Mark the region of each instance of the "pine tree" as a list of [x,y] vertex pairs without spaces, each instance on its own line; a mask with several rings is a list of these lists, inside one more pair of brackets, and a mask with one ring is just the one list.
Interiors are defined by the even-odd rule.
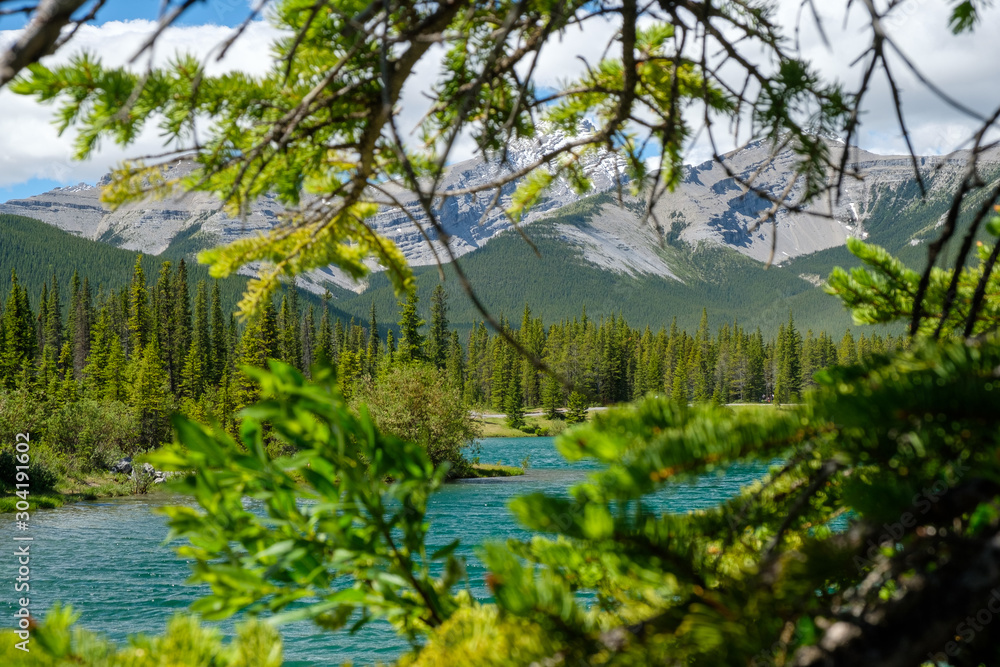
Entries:
[[316,332],[315,319],[315,310],[313,305],[310,305],[305,317],[302,318],[300,336],[302,347],[302,365],[308,376],[311,377],[311,369],[315,361]]
[[503,406],[506,413],[506,423],[511,428],[519,429],[525,425],[523,402],[523,395],[521,387],[521,379],[519,373],[511,373],[510,380],[506,388],[506,392],[504,397]]
[[67,333],[72,344],[74,371],[77,378],[82,378],[87,358],[90,352],[91,338],[91,330],[94,320],[94,307],[90,288],[89,279],[85,277],[81,286],[78,275],[74,272],[73,291],[70,314],[67,329]]
[[191,345],[183,363],[180,379],[180,394],[187,398],[196,399],[201,396],[205,388],[204,353],[200,350],[200,345],[197,341]]
[[371,304],[366,355],[367,369],[367,375],[374,377],[377,371],[379,359],[380,345],[381,341],[378,332],[378,328],[375,304],[374,299]]
[[197,347],[202,357],[203,374],[205,382],[212,382],[214,375],[214,353],[209,325],[209,314],[207,284],[203,279],[197,283],[196,289],[195,304],[193,313],[192,336],[190,347]]
[[140,354],[136,356],[132,364],[129,401],[139,414],[141,444],[148,448],[159,446],[166,437],[168,430],[168,422],[167,417],[170,411],[170,389],[166,369],[159,353],[157,341],[153,337]]
[[128,370],[124,349],[118,336],[113,335],[110,339],[109,349],[107,359],[107,364],[103,372],[104,382],[103,397],[109,400],[125,402],[128,393],[126,389]]
[[588,406],[585,395],[577,391],[572,391],[569,396],[566,414],[566,424],[573,424],[580,423],[587,420]]
[[4,331],[4,347],[0,354],[0,377],[8,388],[13,388],[22,372],[36,356],[37,346],[35,323],[26,289],[18,283],[16,271],[12,270],[10,292],[3,311]]
[[277,319],[278,335],[280,342],[280,357],[286,362],[302,370],[302,354],[300,334],[300,315],[298,309],[297,289],[293,286],[283,295]]
[[334,344],[333,333],[330,322],[330,318],[328,302],[332,295],[327,290],[323,297],[323,310],[320,322],[319,330],[317,335],[316,354],[317,361],[327,364],[331,364],[334,358],[333,347]]
[[454,330],[450,332],[448,355],[446,365],[446,372],[448,379],[450,385],[460,391],[464,391],[465,381],[465,369],[464,352],[461,345],[458,332]]
[[58,370],[60,378],[59,386],[55,394],[56,400],[63,405],[67,405],[75,402],[78,398],[78,384],[74,376],[72,345],[68,340],[63,345],[60,352],[58,364]]
[[212,384],[220,384],[223,375],[231,364],[231,358],[228,353],[229,349],[226,327],[221,304],[220,290],[218,281],[213,281],[211,311],[211,363],[209,379]]
[[49,292],[46,307],[46,318],[44,334],[44,345],[51,350],[52,357],[56,359],[61,353],[63,340],[62,309],[58,281],[56,276],[53,272],[52,279],[52,286]]
[[437,283],[431,295],[430,328],[426,343],[426,358],[438,368],[443,369],[447,363],[448,339],[447,295],[442,285]]
[[[185,358],[192,344],[192,314],[189,290],[187,266],[183,258],[178,261],[176,272],[173,278],[172,309],[172,315],[171,322],[173,327],[172,338],[173,349],[171,355],[173,365],[172,376],[179,376],[183,368]],[[179,386],[179,382],[172,382],[172,388],[176,390]],[[207,348],[202,348],[204,354],[201,360],[203,367],[205,362],[204,355]]]
[[419,328],[424,325],[424,321],[418,317],[417,310],[418,297],[415,290],[411,290],[407,295],[406,301],[399,304],[401,308],[401,314],[399,323],[400,333],[399,347],[397,354],[397,359],[402,362],[421,361],[424,357],[423,352],[424,342],[423,337],[419,332]]
[[125,351],[127,355],[135,354],[140,355],[151,339],[152,321],[150,310],[148,291],[146,286],[145,275],[141,265],[142,254],[137,257],[130,286],[128,292],[127,321],[128,337]]

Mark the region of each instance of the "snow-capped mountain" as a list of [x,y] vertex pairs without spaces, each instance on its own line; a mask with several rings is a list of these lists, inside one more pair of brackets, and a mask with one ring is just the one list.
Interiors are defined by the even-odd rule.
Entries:
[[[200,193],[125,205],[112,213],[99,201],[100,185],[82,184],[0,204],[0,212],[35,218],[86,238],[107,242],[126,249],[159,255],[180,239],[196,236],[201,248],[268,230],[278,224],[282,208],[272,197],[261,198],[246,218],[235,220],[224,214],[212,196]],[[714,161],[687,168],[680,188],[661,197],[653,211],[663,230],[693,246],[705,242],[730,247],[761,262],[771,256],[771,224],[750,231],[772,204],[743,189],[726,171],[740,175],[779,198],[794,178],[795,156],[787,150],[772,158],[772,146],[757,141],[725,156],[726,166]],[[848,160],[864,178],[846,178],[841,196],[816,201],[806,213],[779,212],[776,219],[777,242],[776,263],[843,244],[850,235],[864,236],[866,225],[881,196],[913,184],[913,164],[908,156],[880,156],[852,147]],[[661,248],[662,236],[641,221],[642,202],[626,197],[622,206],[606,205],[584,225],[564,225],[559,229],[569,249],[602,270],[629,275],[676,276]],[[505,213],[517,183],[504,186],[497,201],[493,189],[435,200],[436,211],[456,257],[482,247],[513,224]],[[445,191],[473,190],[535,163],[545,152],[571,139],[565,133],[551,132],[535,139],[513,141],[504,156],[479,157],[450,166],[440,186]],[[414,266],[435,263],[435,253],[424,238],[429,236],[442,257],[440,240],[428,224],[414,194],[390,184],[387,189],[409,212],[385,206],[371,223],[378,232],[396,242]],[[949,156],[920,158],[919,163],[932,195],[953,190],[965,166],[966,155],[958,153]],[[615,189],[624,169],[621,157],[602,151],[585,159],[585,168],[597,193]],[[526,225],[565,209],[581,199],[566,182],[557,182],[546,198],[521,221]],[[328,282],[360,292],[361,288],[334,269],[313,272],[302,284],[320,292]],[[983,170],[1000,171],[1000,149],[982,158]],[[190,164],[177,162],[170,170],[190,170]],[[802,185],[797,184],[789,190],[794,201]],[[845,148],[831,141],[835,153]]]

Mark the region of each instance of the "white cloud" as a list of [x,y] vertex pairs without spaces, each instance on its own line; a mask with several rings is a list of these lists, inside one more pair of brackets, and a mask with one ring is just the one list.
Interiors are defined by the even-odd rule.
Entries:
[[[33,178],[46,178],[67,183],[83,181],[94,182],[117,163],[128,157],[163,152],[163,142],[153,121],[143,132],[135,144],[125,149],[105,144],[90,160],[79,162],[72,161],[72,129],[60,138],[52,122],[53,109],[4,89],[0,91],[0,187],[21,183]],[[265,23],[254,23],[220,63],[208,52],[232,33],[232,28],[210,25],[179,28],[167,31],[157,45],[153,63],[161,64],[180,53],[192,53],[207,61],[206,68],[210,74],[236,68],[253,73],[264,73],[270,64],[268,48],[277,31]],[[84,51],[95,53],[109,66],[125,65],[131,60],[156,25],[151,21],[135,20],[109,22],[99,26],[84,26],[74,39],[71,46],[46,59],[45,64],[54,65],[66,62],[74,54]],[[14,31],[0,32],[0,46],[15,39]],[[134,66],[142,69],[148,61],[148,55],[143,55]]]
[[[1000,102],[995,93],[1000,77],[1000,43],[986,27],[1000,16],[1000,9],[988,10],[984,23],[973,35],[953,36],[947,28],[948,4],[933,0],[910,0],[899,8],[911,8],[888,21],[887,26],[905,52],[927,76],[957,98],[986,114]],[[95,181],[117,162],[129,156],[160,152],[164,147],[155,127],[148,127],[133,147],[106,146],[88,162],[71,162],[71,133],[59,138],[51,122],[51,110],[4,90],[0,92],[0,187],[22,183],[32,178],[49,178],[62,182]],[[858,2],[844,26],[843,2],[818,2],[833,46],[826,49],[807,15],[800,34],[803,53],[828,78],[840,80],[850,89],[857,87],[861,74],[860,65],[850,66],[869,41]],[[941,102],[911,74],[905,73],[897,58],[895,62],[916,150],[930,155],[958,149],[976,124]],[[539,86],[554,87],[583,73],[586,62],[596,64],[619,24],[599,17],[567,32],[544,47],[535,75]],[[97,53],[109,64],[125,64],[154,27],[150,21],[126,21],[83,27],[69,48],[46,60],[50,63],[63,62],[83,48]],[[859,144],[876,153],[901,153],[905,148],[883,79],[879,78],[866,106]],[[255,23],[232,48],[224,63],[209,62],[210,73],[235,68],[259,74],[269,67],[270,44],[277,31],[266,23]],[[434,49],[424,58],[404,90],[399,127],[405,135],[412,131],[431,103],[426,97],[441,69],[441,49]],[[205,58],[214,47],[232,33],[229,27],[206,25],[167,30],[156,47],[155,60],[160,63],[179,52],[191,52]],[[778,22],[791,26],[801,0],[779,0]],[[688,160],[696,163],[709,155],[703,134],[689,147]],[[470,156],[473,148],[468,137],[462,137],[453,156],[455,160]],[[0,47],[14,38],[14,32],[0,32]],[[700,113],[691,113],[692,124],[700,125]],[[735,147],[732,141],[719,147],[724,150]]]

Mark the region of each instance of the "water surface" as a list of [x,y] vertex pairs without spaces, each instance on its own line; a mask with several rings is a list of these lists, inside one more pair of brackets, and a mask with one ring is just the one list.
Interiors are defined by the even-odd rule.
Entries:
[[[120,642],[133,632],[160,633],[171,616],[187,607],[205,590],[184,584],[190,572],[188,563],[162,544],[167,534],[164,517],[151,513],[154,508],[179,502],[179,498],[158,494],[146,497],[103,500],[73,504],[54,510],[38,510],[32,513],[31,598],[33,613],[41,613],[57,601],[72,605],[81,615],[80,624]],[[482,440],[479,457],[483,462],[516,465],[530,455],[529,471],[522,477],[464,481],[447,485],[429,502],[430,551],[459,538],[463,542],[458,552],[466,557],[472,594],[485,601],[490,595],[484,584],[485,571],[475,555],[475,547],[485,541],[527,537],[515,523],[506,506],[513,497],[537,491],[560,494],[597,466],[588,461],[569,464],[555,450],[552,438],[491,438]],[[346,632],[324,633],[307,622],[283,627],[287,665],[338,664],[350,660],[360,664],[391,660],[407,647],[386,624],[370,625],[351,637]],[[650,500],[649,507],[656,511],[682,512],[711,506],[736,493],[740,487],[763,473],[764,467],[737,467],[722,475],[709,475],[690,485],[681,485]],[[0,537],[8,546],[14,544],[13,515],[3,515]],[[1,565],[4,581],[13,581],[16,568],[15,558],[7,557]],[[0,601],[0,611],[14,612],[12,591]],[[223,630],[231,630],[232,623],[223,623]]]

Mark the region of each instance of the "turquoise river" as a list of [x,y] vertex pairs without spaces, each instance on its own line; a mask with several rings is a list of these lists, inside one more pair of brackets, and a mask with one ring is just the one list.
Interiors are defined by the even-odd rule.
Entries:
[[[141,497],[93,501],[33,512],[31,530],[31,605],[34,613],[42,613],[57,601],[72,605],[81,615],[80,624],[120,642],[132,633],[161,633],[167,620],[197,598],[201,589],[184,584],[190,569],[164,542],[167,532],[164,517],[151,512],[159,506],[183,502],[183,498],[162,493]],[[447,485],[430,502],[431,547],[443,546],[458,537],[463,543],[459,553],[466,557],[471,589],[480,600],[490,597],[484,582],[485,571],[475,555],[475,547],[485,541],[526,537],[506,508],[511,497],[537,491],[560,494],[594,467],[593,461],[570,464],[555,450],[552,438],[488,438],[479,443],[482,462],[516,464],[530,455],[529,471],[523,477],[467,481]],[[283,626],[286,665],[336,665],[349,660],[359,665],[391,660],[407,648],[387,624],[373,624],[350,636],[347,632],[325,633],[305,622]],[[764,473],[764,467],[739,467],[664,491],[649,503],[650,510],[676,512],[708,507],[735,494],[741,486]],[[13,553],[14,516],[4,515],[0,529],[0,537]],[[2,558],[3,580],[11,583],[16,575],[16,559]],[[0,605],[12,619],[14,595],[12,584]],[[233,624],[223,622],[222,629],[228,633]]]

